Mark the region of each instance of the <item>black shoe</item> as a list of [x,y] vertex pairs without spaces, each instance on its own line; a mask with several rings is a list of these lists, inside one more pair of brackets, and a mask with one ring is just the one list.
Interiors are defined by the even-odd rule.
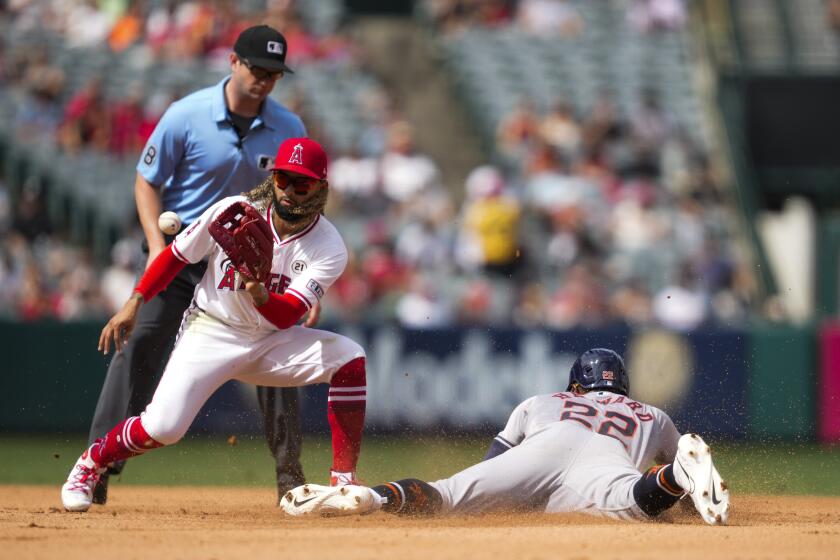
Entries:
[[92,504],[105,505],[107,502],[108,484],[109,474],[107,471],[102,474],[99,480],[94,487],[92,497]]

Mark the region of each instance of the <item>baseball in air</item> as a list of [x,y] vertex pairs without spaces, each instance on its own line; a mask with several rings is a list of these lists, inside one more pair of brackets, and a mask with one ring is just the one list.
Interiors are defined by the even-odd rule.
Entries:
[[181,227],[181,220],[175,212],[170,211],[166,211],[159,216],[158,223],[160,230],[167,235],[174,235],[178,233]]

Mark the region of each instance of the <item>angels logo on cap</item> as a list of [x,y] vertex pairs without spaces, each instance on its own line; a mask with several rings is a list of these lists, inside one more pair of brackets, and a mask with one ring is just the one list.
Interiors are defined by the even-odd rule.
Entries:
[[303,146],[299,143],[294,146],[294,150],[291,156],[288,161],[288,163],[292,163],[302,165],[302,154]]
[[308,138],[289,138],[279,146],[274,165],[272,169],[276,171],[285,171],[292,172],[316,179],[323,180],[327,179],[327,156],[320,144]]

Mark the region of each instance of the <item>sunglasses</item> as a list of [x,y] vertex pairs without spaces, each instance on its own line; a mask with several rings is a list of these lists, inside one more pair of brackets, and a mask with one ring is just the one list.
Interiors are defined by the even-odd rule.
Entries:
[[308,189],[319,186],[322,181],[319,179],[303,176],[297,177],[292,177],[281,171],[275,171],[273,173],[275,183],[279,188],[284,190],[290,186],[292,186],[296,189]]
[[255,66],[251,64],[244,58],[239,58],[240,62],[246,66],[254,77],[260,80],[274,81],[281,78],[285,75],[283,70],[275,71],[271,71],[264,68]]

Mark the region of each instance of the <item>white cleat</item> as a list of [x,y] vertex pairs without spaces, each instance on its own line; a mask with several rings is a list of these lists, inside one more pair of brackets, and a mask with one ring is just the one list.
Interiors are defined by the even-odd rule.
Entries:
[[66,482],[62,487],[61,496],[64,507],[67,511],[78,512],[85,512],[90,508],[92,501],[93,489],[100,477],[106,470],[106,468],[100,468],[89,458],[89,448],[79,458],[71,470]]
[[691,497],[696,509],[701,515],[705,522],[711,525],[723,525],[727,524],[729,513],[729,494],[726,483],[722,479],[713,464],[709,447],[700,436],[693,434],[685,434],[679,440],[677,453],[673,466],[673,470],[676,481]]
[[294,516],[314,515],[327,516],[362,515],[374,512],[379,509],[383,499],[370,488],[356,485],[332,486],[326,486],[311,484],[307,484],[297,487],[286,493],[280,504],[286,514]]

